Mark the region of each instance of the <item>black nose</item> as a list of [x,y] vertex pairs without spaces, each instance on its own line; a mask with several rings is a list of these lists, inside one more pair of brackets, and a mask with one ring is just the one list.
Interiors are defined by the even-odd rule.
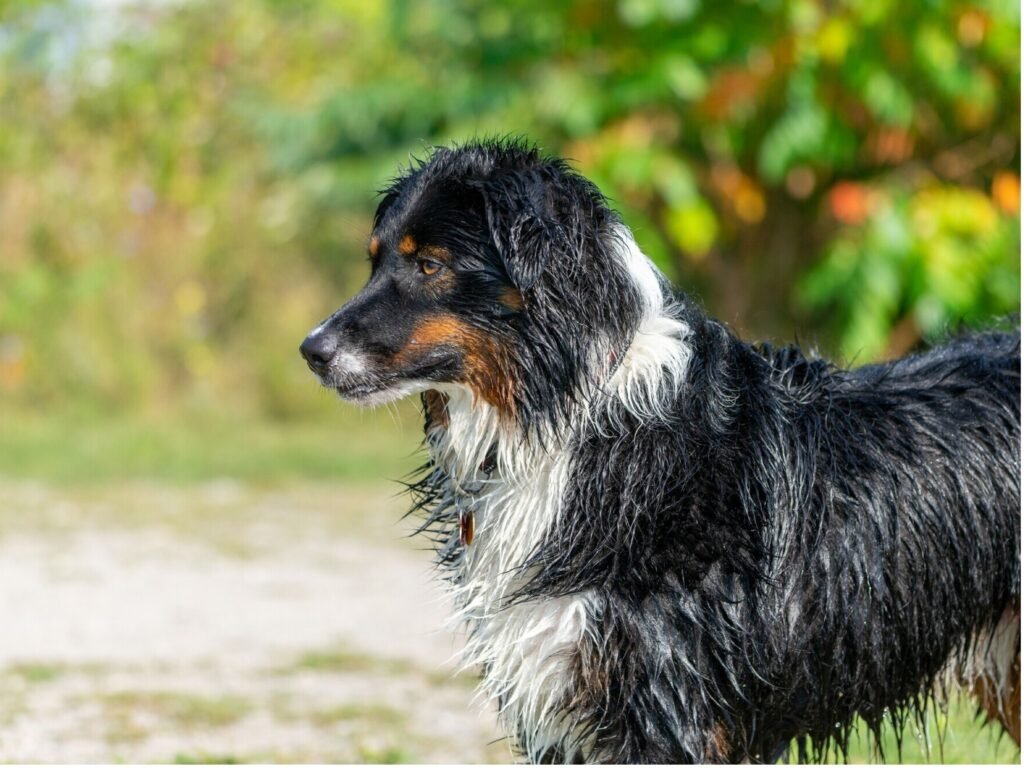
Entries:
[[330,334],[320,333],[309,335],[300,346],[300,352],[311,369],[318,374],[322,374],[326,372],[334,356],[337,346],[337,339]]

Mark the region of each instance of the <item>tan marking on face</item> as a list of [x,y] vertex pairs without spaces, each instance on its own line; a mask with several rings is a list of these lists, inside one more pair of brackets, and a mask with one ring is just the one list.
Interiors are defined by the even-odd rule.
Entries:
[[444,314],[438,314],[424,319],[416,325],[402,354],[408,351],[415,352],[417,348],[424,349],[430,348],[443,344],[450,344],[459,343],[472,334],[472,330],[462,321],[452,315]]
[[514,311],[522,311],[525,305],[524,299],[520,291],[512,286],[502,291],[499,297],[499,301],[508,308]]
[[394,357],[398,363],[406,362],[442,345],[454,346],[462,352],[463,370],[459,380],[469,386],[475,395],[496,408],[503,417],[514,418],[517,389],[515,373],[511,352],[500,341],[484,331],[471,327],[458,318],[448,314],[432,316],[422,321],[416,326],[405,347]]
[[368,252],[372,259],[378,256],[380,245],[380,241],[377,236],[373,236],[370,240],[368,246]]
[[401,240],[398,245],[399,252],[407,256],[413,255],[417,250],[417,244],[415,240],[411,235],[407,234]]
[[451,262],[451,253],[445,247],[434,245],[426,245],[418,248],[418,256],[422,258],[434,260],[447,264]]

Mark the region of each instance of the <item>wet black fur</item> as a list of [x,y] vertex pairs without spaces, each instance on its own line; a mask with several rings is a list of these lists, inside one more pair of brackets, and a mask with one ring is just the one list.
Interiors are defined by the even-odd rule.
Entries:
[[[623,408],[568,436],[575,463],[558,527],[522,568],[529,578],[516,600],[541,600],[591,589],[597,596],[595,645],[578,650],[575,694],[564,702],[567,739],[558,752],[530,758],[670,763],[712,760],[775,760],[795,738],[804,756],[820,759],[830,746],[845,753],[852,719],[859,714],[876,731],[885,719],[921,718],[937,675],[949,661],[969,653],[972,636],[1020,601],[1020,329],[960,336],[930,351],[891,363],[844,370],[791,347],[752,346],[666,287],[670,313],[689,325],[692,353],[685,382],[663,421],[641,422]],[[511,345],[521,386],[515,417],[524,434],[545,425],[568,430],[567,414],[599,396],[602,372],[591,349],[624,350],[641,317],[639,294],[608,243],[616,218],[594,186],[556,161],[512,141],[443,149],[396,181],[378,211],[377,230],[443,241],[463,266],[463,304],[449,305]],[[442,469],[432,466],[412,488],[445,564],[458,562],[457,506],[473,499],[456,499]],[[506,284],[516,286],[527,299],[524,312],[488,312],[485,300]]]
[[933,678],[951,657],[967,653],[970,636],[981,627],[991,627],[1019,598],[1020,569],[1019,418],[1019,338],[1010,334],[967,337],[898,363],[842,372],[790,349],[750,348],[713,321],[690,315],[695,353],[687,386],[668,425],[627,424],[614,438],[582,435],[577,447],[579,465],[604,471],[578,473],[564,505],[576,536],[535,555],[539,573],[528,589],[534,597],[588,588],[606,595],[598,634],[615,652],[582,651],[602,660],[611,687],[571,714],[594,728],[599,756],[616,761],[696,761],[708,758],[708,734],[724,724],[731,759],[774,760],[793,737],[818,758],[830,741],[845,752],[851,719],[859,713],[876,731],[888,709],[896,719],[920,714]]
[[[417,163],[387,189],[375,217],[374,234],[387,244],[410,233],[418,243],[443,246],[454,255],[456,287],[429,309],[447,311],[484,330],[504,345],[514,361],[519,380],[515,412],[522,432],[563,421],[580,393],[580,382],[594,380],[588,356],[598,330],[611,349],[623,350],[628,344],[639,319],[639,295],[604,235],[618,220],[596,187],[558,159],[542,158],[535,150],[516,142],[495,142],[452,149],[438,148],[427,163]],[[498,300],[501,290],[513,286],[527,299],[528,311],[512,312]],[[421,310],[407,303],[392,314],[389,325],[398,322],[394,314],[415,317]],[[435,371],[417,371],[422,378],[434,378]],[[436,377],[444,381],[451,371],[445,369]]]

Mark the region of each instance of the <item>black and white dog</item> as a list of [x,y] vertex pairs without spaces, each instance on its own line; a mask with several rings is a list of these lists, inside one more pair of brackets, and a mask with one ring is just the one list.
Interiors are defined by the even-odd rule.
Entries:
[[951,684],[965,685],[1019,743],[1020,549],[1020,331],[962,336],[928,353],[845,371],[790,347],[750,346],[670,288],[593,185],[561,163],[516,142],[486,142],[439,150],[392,183],[378,209],[368,249],[373,271],[364,290],[310,333],[300,350],[317,376],[348,401],[373,405],[418,392],[422,396],[430,461],[412,489],[468,630],[466,660],[483,668],[483,685],[519,751],[533,761],[690,762],[775,761],[796,738],[800,755],[819,760],[830,746],[844,753],[855,715],[876,731],[885,719],[916,717]]

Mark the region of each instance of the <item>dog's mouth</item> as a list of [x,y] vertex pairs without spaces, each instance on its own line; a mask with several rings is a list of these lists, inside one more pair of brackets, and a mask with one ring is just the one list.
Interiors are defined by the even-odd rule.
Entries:
[[436,383],[421,379],[411,379],[396,376],[383,379],[352,379],[328,384],[344,401],[363,406],[375,406],[398,400],[410,395],[422,392],[432,387]]
[[390,384],[381,381],[359,380],[354,380],[334,384],[333,388],[341,398],[355,402],[359,402],[385,391],[390,388]]

